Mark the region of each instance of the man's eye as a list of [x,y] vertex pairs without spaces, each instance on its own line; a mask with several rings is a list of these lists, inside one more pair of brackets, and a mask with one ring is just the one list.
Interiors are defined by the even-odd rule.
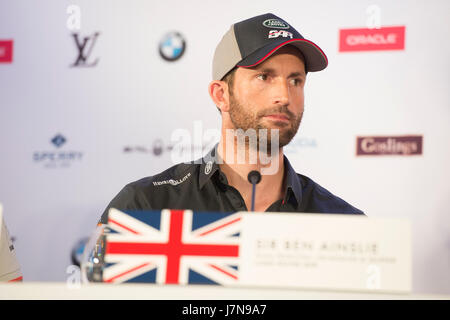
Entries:
[[267,75],[265,74],[261,74],[257,76],[257,78],[264,81],[267,80]]
[[300,85],[302,82],[302,80],[297,78],[293,79],[292,78],[291,83],[295,86]]

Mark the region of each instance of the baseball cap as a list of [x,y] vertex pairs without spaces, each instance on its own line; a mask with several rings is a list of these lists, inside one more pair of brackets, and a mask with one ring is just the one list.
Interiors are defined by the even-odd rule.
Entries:
[[263,62],[279,49],[286,45],[292,45],[298,48],[305,58],[305,68],[306,72],[310,72],[319,71],[325,69],[328,63],[325,53],[313,42],[304,38],[298,31],[284,20],[271,13],[256,16],[233,24],[223,37],[217,46],[214,55],[212,72],[213,80],[222,80],[225,75],[235,67],[253,67]]

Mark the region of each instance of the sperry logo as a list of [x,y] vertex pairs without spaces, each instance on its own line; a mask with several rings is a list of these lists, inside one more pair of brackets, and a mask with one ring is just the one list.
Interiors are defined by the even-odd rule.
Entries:
[[50,139],[50,143],[58,150],[49,150],[37,151],[33,153],[33,162],[43,164],[44,167],[49,168],[65,168],[70,167],[73,163],[81,161],[83,156],[83,152],[79,151],[68,150],[64,150],[64,145],[65,146],[68,140],[61,134],[57,134],[52,138]]
[[278,19],[268,19],[263,22],[263,26],[270,28],[287,29],[291,28],[290,27],[288,24]]
[[287,31],[283,30],[270,30],[269,33],[268,38],[276,38],[281,36],[286,38],[288,37],[292,39],[293,38],[293,34]]
[[421,155],[423,147],[423,136],[390,136],[384,137],[378,136],[376,137],[357,137],[357,146],[356,155]]
[[53,144],[58,148],[62,146],[66,141],[65,137],[60,134],[57,134],[56,136],[51,139],[52,144]]

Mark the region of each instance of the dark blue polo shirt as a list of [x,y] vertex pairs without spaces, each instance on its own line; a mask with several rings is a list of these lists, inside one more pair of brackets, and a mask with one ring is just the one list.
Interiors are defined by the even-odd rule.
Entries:
[[[237,189],[229,185],[226,177],[215,160],[216,147],[203,158],[190,163],[180,163],[156,175],[144,178],[126,185],[110,203],[103,213],[100,222],[107,223],[107,211],[112,207],[121,210],[150,210],[173,209],[190,209],[194,211],[227,212],[247,211],[248,209],[243,198]],[[284,198],[274,202],[266,211],[271,212],[335,213],[342,214],[363,214],[363,212],[330,192],[306,176],[296,173],[289,162],[286,156],[284,156],[286,191]]]

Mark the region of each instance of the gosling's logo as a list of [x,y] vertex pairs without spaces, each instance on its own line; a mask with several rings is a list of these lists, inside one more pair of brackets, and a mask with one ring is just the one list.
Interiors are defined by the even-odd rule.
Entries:
[[359,156],[363,155],[368,156],[397,155],[403,156],[412,155],[421,155],[423,152],[423,136],[419,135],[415,136],[373,136],[357,137],[356,155]]
[[270,28],[284,29],[288,29],[291,27],[286,23],[278,19],[268,19],[263,22],[263,26]]

